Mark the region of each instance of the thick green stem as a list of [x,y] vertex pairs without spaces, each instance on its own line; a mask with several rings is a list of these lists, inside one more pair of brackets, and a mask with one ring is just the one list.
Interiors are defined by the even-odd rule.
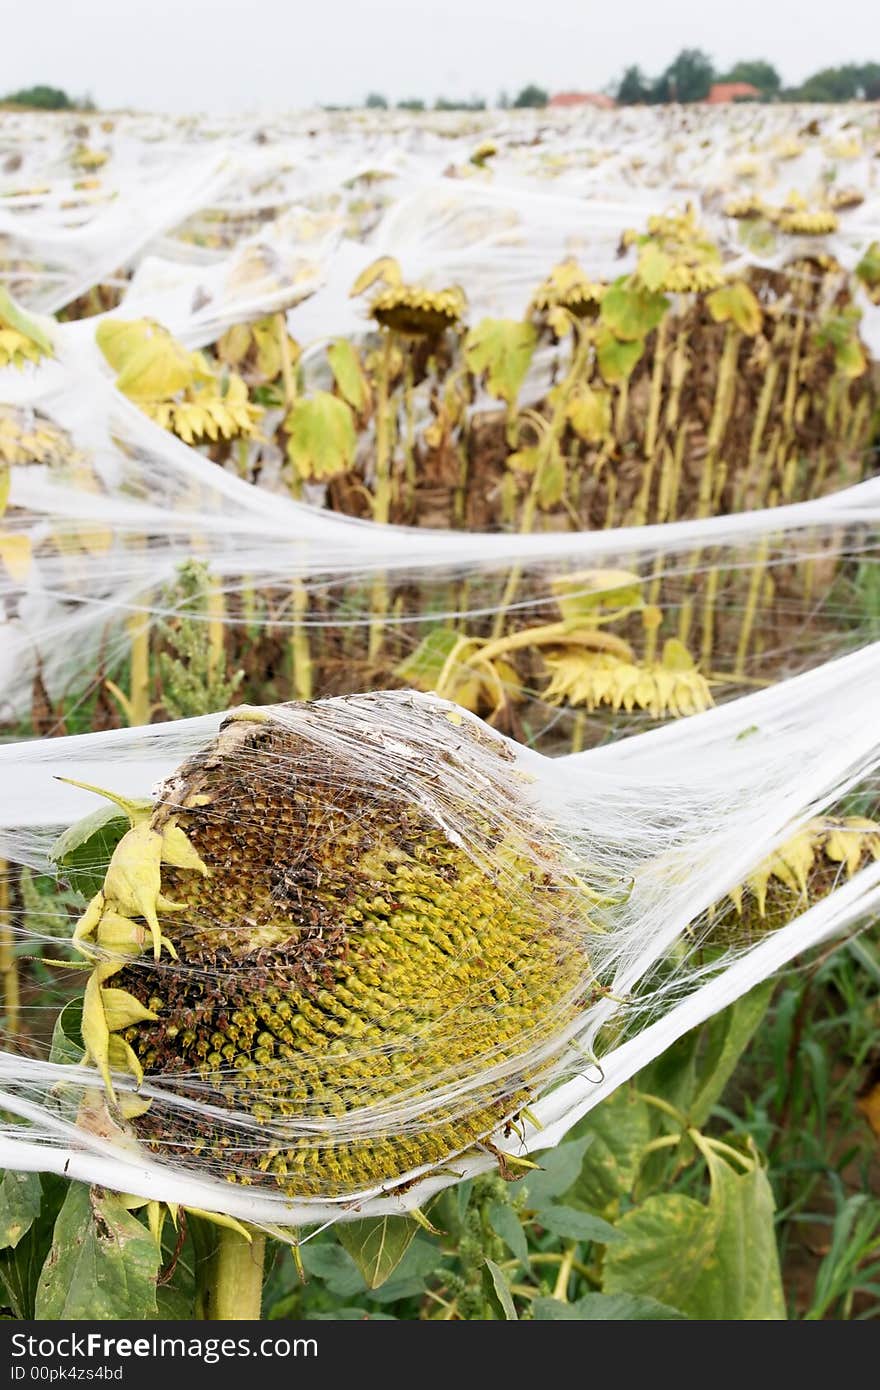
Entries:
[[265,1249],[265,1236],[254,1231],[250,1241],[238,1231],[222,1228],[218,1232],[216,1248],[210,1262],[204,1295],[205,1320],[230,1320],[255,1321],[260,1320]]
[[19,983],[15,950],[15,939],[9,909],[9,866],[5,860],[0,859],[0,978],[2,978],[3,1004],[6,1032],[11,1035],[17,1034],[19,1027]]

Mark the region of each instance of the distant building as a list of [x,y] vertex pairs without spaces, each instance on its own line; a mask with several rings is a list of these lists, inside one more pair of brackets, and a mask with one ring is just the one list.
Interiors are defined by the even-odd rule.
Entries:
[[617,105],[613,97],[603,93],[591,93],[571,91],[557,93],[549,99],[548,108],[563,108],[583,106],[589,106],[602,109],[612,109]]
[[711,86],[707,101],[711,104],[724,104],[745,99],[760,100],[761,94],[757,88],[746,82],[731,82],[729,83],[716,83]]

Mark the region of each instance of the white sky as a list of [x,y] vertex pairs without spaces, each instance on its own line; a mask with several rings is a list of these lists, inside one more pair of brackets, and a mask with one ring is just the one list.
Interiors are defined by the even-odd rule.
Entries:
[[100,106],[186,112],[290,109],[324,103],[354,103],[374,89],[390,98],[482,95],[493,102],[502,88],[514,93],[531,80],[553,90],[603,88],[633,61],[655,76],[683,46],[705,48],[720,69],[740,58],[764,57],[774,63],[787,83],[797,82],[817,68],[852,61],[880,60],[880,25],[873,0],[657,0],[387,0],[148,0],[0,0],[0,94],[43,81],[79,95],[89,91]]

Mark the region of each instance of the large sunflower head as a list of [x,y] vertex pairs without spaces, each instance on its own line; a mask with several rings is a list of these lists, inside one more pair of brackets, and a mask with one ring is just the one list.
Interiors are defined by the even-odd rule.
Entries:
[[[413,1170],[442,1164],[510,1119],[559,1066],[583,1001],[588,972],[586,894],[536,808],[505,742],[451,706],[410,692],[241,712],[161,786],[154,802],[132,813],[133,825],[114,850],[103,886],[76,929],[80,945],[95,961],[85,1000],[83,1036],[89,1055],[105,1075],[111,1112],[158,1152],[243,1183],[268,1183],[293,1196],[338,1196],[396,1182]],[[126,1070],[153,1092],[149,1108],[111,1073]]]

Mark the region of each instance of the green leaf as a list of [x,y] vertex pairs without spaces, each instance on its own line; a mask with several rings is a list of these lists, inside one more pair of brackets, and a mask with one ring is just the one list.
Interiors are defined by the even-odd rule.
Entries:
[[29,1230],[40,1212],[42,1201],[42,1189],[38,1173],[7,1171],[0,1182],[0,1249],[14,1249]]
[[870,290],[880,286],[880,242],[874,241],[869,247],[855,268],[855,274]]
[[706,297],[706,304],[713,319],[717,322],[731,322],[746,335],[753,336],[759,332],[762,322],[762,312],[757,298],[748,285],[740,281],[719,287]]
[[713,1153],[708,1158],[711,1177],[711,1195],[707,1206],[679,1193],[652,1197],[622,1217],[618,1229],[628,1238],[621,1245],[609,1247],[604,1262],[604,1290],[609,1293],[634,1293],[664,1300],[670,1298],[689,1317],[706,1320],[774,1320],[786,1317],[773,1222],[773,1198],[767,1178],[757,1161],[750,1172],[740,1173]]
[[645,346],[644,340],[622,341],[609,331],[600,329],[596,336],[597,359],[601,375],[607,384],[614,385],[628,379],[644,352]]
[[95,341],[109,364],[117,373],[116,387],[131,400],[142,403],[167,400],[194,383],[198,374],[197,361],[163,327],[147,319],[133,320],[103,319],[96,328]]
[[593,1141],[593,1136],[588,1134],[579,1138],[567,1140],[552,1150],[545,1151],[535,1156],[541,1167],[516,1184],[514,1191],[518,1191],[521,1186],[525,1188],[529,1208],[538,1209],[549,1204],[550,1200],[567,1191],[575,1181],[581,1171],[584,1155]]
[[447,661],[462,636],[450,627],[436,626],[428,631],[416,649],[397,666],[395,673],[400,679],[421,690],[429,691],[434,690]]
[[527,1239],[522,1225],[514,1209],[509,1203],[496,1201],[489,1208],[489,1220],[493,1230],[505,1243],[520,1263],[527,1267],[529,1263],[529,1255]]
[[337,339],[327,348],[327,356],[336,384],[343,399],[359,414],[363,413],[369,402],[369,390],[357,352],[349,339]]
[[669,306],[669,301],[665,296],[635,282],[630,277],[623,277],[612,284],[602,298],[600,309],[600,321],[610,329],[616,338],[631,342],[643,339],[660,323]]
[[608,438],[612,431],[611,397],[607,391],[595,390],[585,385],[567,402],[566,415],[572,428],[578,436],[586,442],[596,444]]
[[505,401],[513,407],[531,362],[538,340],[537,330],[531,323],[508,319],[494,319],[486,318],[469,330],[464,343],[465,360],[470,371],[476,375],[487,374],[487,388],[492,395]]
[[639,1090],[661,1097],[687,1116],[690,1122],[698,1128],[705,1124],[714,1106],[720,1099],[738,1061],[764,1017],[776,983],[771,980],[762,983],[705,1024],[682,1037],[639,1075]]
[[642,588],[644,580],[637,574],[626,570],[593,569],[578,571],[553,578],[550,583],[562,617],[566,621],[586,620],[589,626],[595,626],[597,615],[603,610],[638,607],[643,603]]
[[72,1183],[55,1225],[54,1240],[40,1277],[35,1310],[37,1320],[141,1320],[157,1318],[156,1282],[160,1265],[160,1251],[146,1228],[124,1207],[118,1198],[102,1190]]
[[538,1210],[535,1215],[535,1220],[548,1231],[565,1239],[610,1244],[620,1241],[623,1237],[615,1227],[601,1218],[576,1208],[560,1204],[552,1204]]
[[116,846],[130,828],[129,818],[113,806],[103,806],[76,822],[60,835],[49,851],[49,857],[63,879],[86,899],[91,899],[103,886],[106,871]]
[[621,1198],[631,1193],[642,1161],[642,1149],[652,1136],[652,1118],[648,1106],[633,1095],[631,1087],[620,1088],[585,1117],[578,1127],[578,1132],[592,1140],[589,1157],[572,1183],[564,1192],[565,1203],[615,1217],[619,1210]]
[[44,356],[53,356],[53,344],[38,322],[21,310],[4,287],[0,286],[0,320],[4,321],[8,327],[17,331],[37,346]]
[[316,391],[312,396],[298,400],[289,413],[285,422],[288,433],[287,454],[302,479],[325,480],[349,469],[353,465],[356,448],[356,436],[352,411],[346,402],[325,391]]
[[563,1303],[555,1298],[543,1297],[532,1300],[532,1312],[535,1320],[658,1320],[684,1319],[686,1315],[674,1308],[649,1297],[621,1294],[588,1293],[574,1303]]
[[81,997],[71,1000],[63,1007],[54,1024],[49,1057],[50,1062],[57,1065],[77,1065],[82,1061],[84,1050],[81,1032],[83,1001]]
[[36,1292],[41,1271],[51,1246],[55,1221],[68,1190],[67,1182],[51,1174],[41,1174],[39,1178],[42,1196],[39,1212],[16,1246],[0,1251],[0,1299],[12,1309],[16,1318],[33,1321]]
[[639,252],[637,271],[638,278],[648,290],[654,292],[661,289],[671,267],[670,257],[664,252],[656,242],[648,240]]
[[372,1299],[383,1304],[395,1302],[402,1298],[421,1297],[424,1293],[428,1276],[443,1265],[443,1256],[436,1239],[420,1233],[412,1242],[391,1278],[378,1289],[372,1291]]
[[365,1292],[365,1282],[362,1274],[349,1254],[335,1239],[305,1241],[300,1248],[302,1262],[307,1274],[321,1279],[330,1293],[340,1299],[349,1299],[353,1294]]
[[349,1254],[362,1275],[368,1288],[375,1289],[384,1283],[398,1266],[418,1231],[419,1227],[415,1221],[404,1217],[388,1216],[379,1218],[340,1223],[337,1228],[337,1239]]
[[483,1274],[483,1285],[484,1291],[490,1304],[503,1320],[518,1320],[516,1309],[504,1273],[495,1262],[487,1258],[484,1265]]

